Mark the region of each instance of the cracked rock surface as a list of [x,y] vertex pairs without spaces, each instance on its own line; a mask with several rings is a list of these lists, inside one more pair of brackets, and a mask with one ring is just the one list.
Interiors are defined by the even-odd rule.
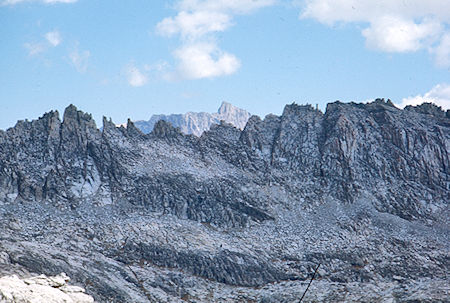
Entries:
[[328,105],[325,114],[309,106],[287,105],[281,116],[250,117],[243,131],[224,122],[213,126],[199,137],[185,134],[165,121],[158,121],[150,134],[144,134],[130,120],[126,127],[119,127],[104,117],[102,130],[98,129],[91,115],[82,112],[72,105],[67,107],[61,120],[58,112],[50,112],[33,121],[19,121],[14,127],[0,133],[0,277],[15,275],[23,279],[38,275],[54,276],[64,272],[98,302],[298,302],[317,264],[322,265],[303,302],[448,302],[449,273],[450,114],[430,103],[398,110],[389,100],[378,99],[371,103],[362,104],[334,102]]

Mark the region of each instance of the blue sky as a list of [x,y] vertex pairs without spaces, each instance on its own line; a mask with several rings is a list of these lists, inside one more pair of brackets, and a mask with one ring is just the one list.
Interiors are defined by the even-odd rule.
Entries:
[[196,0],[162,1],[134,0],[127,1],[65,0],[0,0],[0,129],[11,127],[20,119],[34,119],[53,108],[62,111],[70,103],[87,112],[92,113],[99,125],[103,114],[119,124],[129,117],[133,120],[148,119],[152,114],[194,111],[215,112],[223,100],[262,116],[271,113],[280,114],[285,104],[294,102],[316,104],[324,110],[326,103],[336,101],[365,101],[380,97],[390,98],[400,106],[428,101],[450,109],[450,0]]

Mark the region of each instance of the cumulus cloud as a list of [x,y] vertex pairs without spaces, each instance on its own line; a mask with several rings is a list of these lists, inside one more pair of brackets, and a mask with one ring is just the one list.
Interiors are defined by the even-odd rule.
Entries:
[[362,33],[366,40],[366,44],[369,48],[382,50],[388,52],[414,52],[426,46],[428,41],[434,41],[441,30],[441,26],[440,23],[433,20],[416,23],[414,21],[398,17],[384,16],[372,22],[372,26],[363,30]]
[[220,32],[226,30],[231,24],[231,17],[228,15],[220,12],[200,11],[189,13],[185,11],[181,11],[176,17],[163,19],[157,26],[157,30],[161,35],[171,36],[175,34],[181,34],[183,38],[194,40],[200,38],[206,34],[213,32]]
[[400,104],[395,104],[399,107],[402,108],[408,105],[417,105],[421,104],[425,102],[431,102],[441,107],[446,110],[450,109],[450,84],[438,84],[432,88],[428,93],[427,91],[424,95],[420,95],[404,98]]
[[178,61],[178,65],[175,78],[180,77],[186,79],[194,79],[209,78],[228,75],[235,73],[239,68],[241,64],[237,57],[220,49],[215,38],[215,34],[225,31],[233,25],[233,16],[240,14],[248,14],[260,8],[266,7],[274,4],[275,0],[181,0],[174,6],[178,11],[177,16],[165,18],[157,24],[156,29],[159,34],[170,37],[176,35],[180,36],[182,44],[173,54]]
[[126,69],[126,74],[129,85],[133,86],[134,87],[140,87],[146,84],[148,80],[148,79],[147,75],[140,71],[134,64],[130,64]]
[[174,55],[178,59],[180,63],[178,68],[180,73],[183,78],[192,79],[208,78],[232,74],[238,70],[240,66],[240,62],[234,55],[221,51],[217,46],[212,43],[198,43],[196,44],[190,44],[175,51]]
[[71,61],[72,64],[79,73],[84,73],[87,71],[88,65],[88,61],[90,56],[90,52],[86,50],[84,51],[79,51],[76,47],[71,53],[70,51],[69,57]]
[[59,32],[55,30],[56,31],[49,32],[45,34],[45,37],[48,42],[49,43],[54,47],[58,46],[61,42],[62,41],[61,36]]
[[312,18],[322,23],[330,26],[341,23],[358,23],[363,24],[362,34],[365,38],[367,47],[387,52],[413,52],[424,49],[435,55],[436,63],[442,67],[450,67],[450,28],[450,1],[433,0],[314,0],[305,0],[300,18]]
[[4,5],[13,5],[24,2],[39,2],[47,4],[62,3],[73,3],[78,1],[76,0],[5,0],[1,3]]

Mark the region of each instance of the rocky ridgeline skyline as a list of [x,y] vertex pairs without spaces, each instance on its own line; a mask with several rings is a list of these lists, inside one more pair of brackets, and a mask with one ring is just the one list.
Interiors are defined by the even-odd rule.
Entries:
[[52,111],[33,121],[19,121],[14,127],[0,133],[0,276],[15,274],[23,278],[38,275],[54,276],[64,272],[98,302],[297,302],[317,264],[321,264],[317,279],[312,285],[304,302],[369,302],[381,299],[393,302],[445,302],[448,292],[449,210],[450,170],[450,115],[431,103],[398,109],[388,100],[378,99],[368,104],[334,102],[327,105],[325,113],[308,106],[294,104],[286,105],[281,115],[251,116],[242,130],[224,122],[214,124],[199,137],[185,134],[165,121],[158,121],[151,132],[146,135],[129,120],[126,127],[119,127],[104,117],[102,130],[98,129],[91,115],[80,111],[73,105],[67,107],[61,121],[58,112]]

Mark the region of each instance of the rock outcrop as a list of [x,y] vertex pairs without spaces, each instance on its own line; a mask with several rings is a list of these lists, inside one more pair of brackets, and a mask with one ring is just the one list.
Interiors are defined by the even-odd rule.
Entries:
[[199,136],[187,135],[166,121],[159,121],[150,134],[143,133],[129,120],[126,127],[118,127],[110,120],[104,119],[102,131],[97,128],[91,116],[69,105],[60,121],[58,112],[51,112],[34,121],[19,121],[16,126],[0,133],[0,274],[33,273],[52,276],[65,272],[99,302],[252,302],[297,302],[306,287],[306,281],[318,263],[322,266],[305,302],[320,301],[329,302],[390,300],[394,302],[445,302],[448,291],[449,212],[450,172],[450,122],[448,113],[432,104],[397,109],[389,100],[378,99],[368,104],[334,102],[328,105],[325,114],[309,106],[293,104],[286,106],[281,116],[250,117],[243,131],[223,121]]
[[84,289],[80,287],[67,285],[70,280],[64,273],[57,276],[49,277],[43,275],[22,279],[15,275],[11,276],[5,276],[0,278],[0,302],[5,303],[93,303],[94,299],[90,296],[84,293]]

